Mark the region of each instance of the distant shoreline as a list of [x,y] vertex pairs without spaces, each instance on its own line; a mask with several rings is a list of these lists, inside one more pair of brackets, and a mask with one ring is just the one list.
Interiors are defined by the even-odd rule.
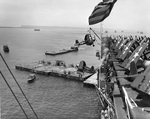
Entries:
[[64,26],[40,26],[26,25],[22,25],[20,26],[0,26],[0,28],[25,28],[32,29],[36,28],[41,29],[54,28],[79,28],[88,29],[88,27],[78,27]]
[[[19,26],[0,26],[0,28],[16,28],[21,29],[19,28],[28,29],[44,29],[57,28],[70,29],[71,28],[76,29],[80,28],[81,29],[89,29],[89,27],[80,27],[66,26],[41,26],[27,25],[23,25]],[[136,30],[138,31],[133,30],[119,29],[112,29],[104,28],[103,31],[104,34],[107,30],[108,34],[110,30],[111,32],[114,31],[116,33],[131,32],[138,33],[142,35],[146,34],[150,34],[149,33],[141,31]],[[97,28],[93,28],[98,31],[101,29]]]

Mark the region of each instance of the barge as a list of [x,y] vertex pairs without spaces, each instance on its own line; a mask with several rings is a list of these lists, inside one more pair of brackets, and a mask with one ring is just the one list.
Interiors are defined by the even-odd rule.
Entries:
[[64,54],[72,52],[77,52],[78,51],[78,47],[76,46],[74,46],[69,49],[64,49],[57,51],[53,51],[49,52],[47,51],[46,50],[45,55],[52,55],[52,56]]
[[82,63],[81,61],[79,67],[74,67],[73,65],[67,66],[66,66],[64,62],[60,60],[56,60],[55,64],[52,64],[48,62],[44,61],[31,64],[23,65],[16,65],[15,68],[19,70],[26,71],[39,74],[50,76],[56,76],[64,78],[72,79],[74,80],[83,81],[89,77],[94,73],[95,73],[95,71],[92,67],[91,71],[90,68],[88,70],[86,66],[83,71],[78,70],[80,69],[80,65],[82,65]]

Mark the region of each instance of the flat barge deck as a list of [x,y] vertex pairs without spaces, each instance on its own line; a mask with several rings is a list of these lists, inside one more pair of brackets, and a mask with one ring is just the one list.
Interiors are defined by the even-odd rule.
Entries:
[[53,65],[49,64],[35,63],[31,64],[17,65],[14,67],[19,70],[26,71],[39,74],[50,76],[56,76],[65,78],[70,79],[81,81],[83,81],[92,75],[94,73],[84,72],[78,72],[76,67],[58,66]]
[[74,47],[76,46],[72,47],[69,49],[64,49],[57,51],[53,51],[49,52],[47,51],[46,50],[45,55],[52,55],[52,56],[64,54],[72,52],[77,52],[78,51],[78,47]]

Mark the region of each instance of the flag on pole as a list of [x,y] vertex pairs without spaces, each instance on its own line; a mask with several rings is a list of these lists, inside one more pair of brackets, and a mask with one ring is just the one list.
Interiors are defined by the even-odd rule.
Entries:
[[96,6],[95,7],[92,13],[89,17],[89,25],[91,25],[101,22],[107,17],[108,17],[114,5],[117,0],[103,0],[103,2],[101,2]]

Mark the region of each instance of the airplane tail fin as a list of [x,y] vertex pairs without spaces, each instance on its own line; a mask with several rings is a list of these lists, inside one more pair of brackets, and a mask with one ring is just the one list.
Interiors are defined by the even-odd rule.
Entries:
[[137,67],[134,61],[133,60],[130,64],[130,75],[138,74],[137,69]]

